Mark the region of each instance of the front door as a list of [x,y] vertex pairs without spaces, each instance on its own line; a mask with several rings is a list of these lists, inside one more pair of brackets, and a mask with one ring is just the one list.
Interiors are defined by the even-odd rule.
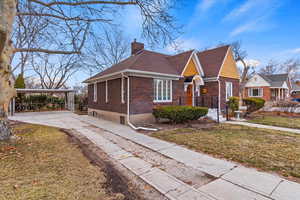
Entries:
[[188,85],[186,93],[186,105],[193,106],[193,87],[190,83],[190,85]]

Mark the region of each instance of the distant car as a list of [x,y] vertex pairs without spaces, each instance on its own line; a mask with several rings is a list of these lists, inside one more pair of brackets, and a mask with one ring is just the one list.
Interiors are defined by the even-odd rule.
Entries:
[[291,100],[294,102],[296,102],[300,103],[300,98],[296,98]]

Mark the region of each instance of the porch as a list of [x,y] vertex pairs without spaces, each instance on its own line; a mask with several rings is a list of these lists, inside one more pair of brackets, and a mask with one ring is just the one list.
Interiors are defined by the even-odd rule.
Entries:
[[271,101],[277,101],[284,100],[288,98],[288,93],[289,95],[288,89],[284,88],[270,88],[271,92]]

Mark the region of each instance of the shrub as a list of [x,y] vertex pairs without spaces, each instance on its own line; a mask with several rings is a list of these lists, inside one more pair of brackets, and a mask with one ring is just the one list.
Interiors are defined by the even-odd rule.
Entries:
[[160,106],[153,109],[153,114],[156,119],[160,119],[164,118],[168,119],[173,123],[182,123],[193,120],[196,120],[203,116],[205,116],[208,112],[208,108],[202,107],[182,106]]
[[239,97],[230,97],[227,103],[227,104],[231,111],[233,113],[239,109]]
[[264,107],[265,101],[265,100],[261,98],[256,98],[253,97],[249,98],[245,98],[244,97],[243,102],[247,107],[247,112],[250,113],[258,110],[263,107]]
[[22,74],[19,74],[15,82],[15,86],[13,87],[18,88],[25,88],[25,82],[24,78]]

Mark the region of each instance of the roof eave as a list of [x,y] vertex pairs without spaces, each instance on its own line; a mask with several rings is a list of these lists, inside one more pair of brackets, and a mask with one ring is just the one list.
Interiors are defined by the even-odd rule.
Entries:
[[177,79],[182,77],[182,76],[174,74],[170,74],[154,72],[138,70],[137,70],[128,69],[124,70],[109,74],[101,76],[91,79],[86,80],[82,83],[91,83],[99,81],[99,80],[109,78],[116,75],[126,73],[131,73],[132,75],[136,74],[139,75],[144,74],[150,76],[156,77],[158,76],[170,78],[175,78]]

